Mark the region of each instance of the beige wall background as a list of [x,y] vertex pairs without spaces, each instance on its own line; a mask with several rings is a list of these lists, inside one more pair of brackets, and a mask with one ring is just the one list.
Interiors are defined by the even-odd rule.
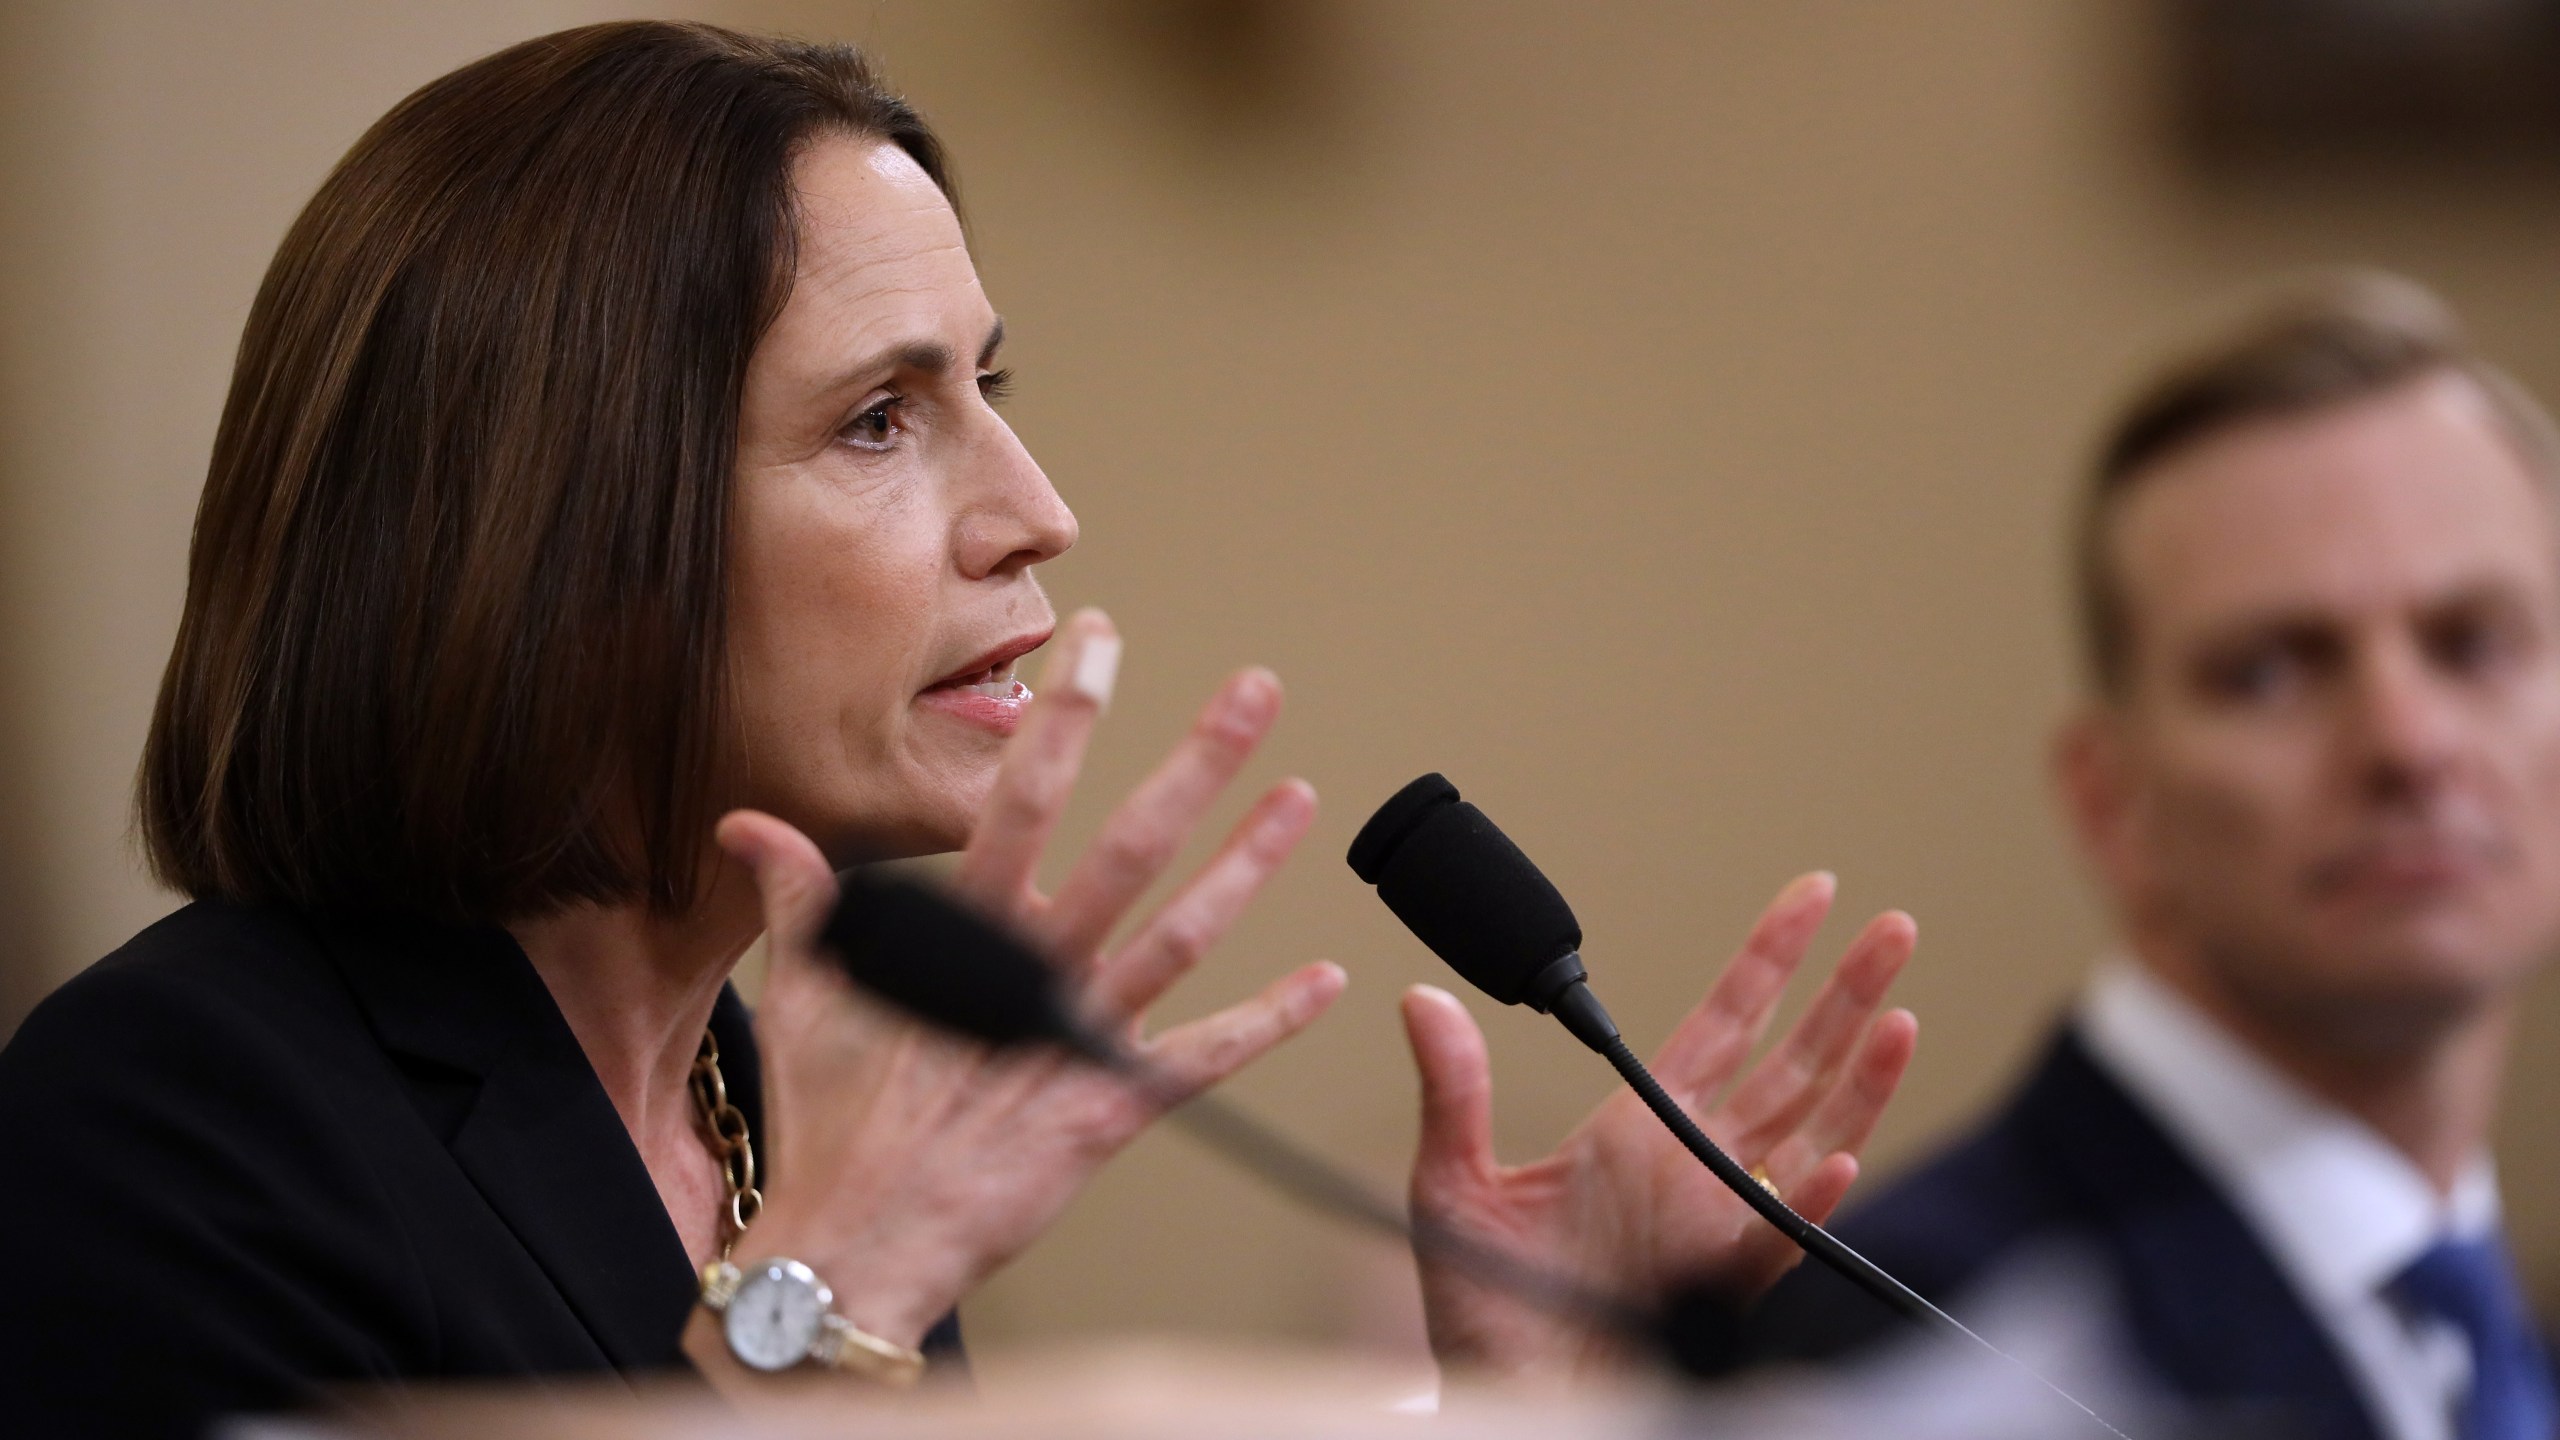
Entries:
[[[1085,542],[1053,568],[1059,602],[1109,606],[1132,641],[1122,698],[1091,767],[1076,837],[1154,760],[1224,670],[1268,662],[1291,683],[1291,711],[1255,776],[1309,775],[1328,807],[1308,850],[1168,1013],[1197,1013],[1305,957],[1341,959],[1354,983],[1334,1017],[1235,1087],[1291,1131],[1395,1184],[1411,1140],[1412,1081],[1391,1010],[1401,985],[1439,977],[1339,861],[1366,809],[1419,770],[1445,769],[1534,852],[1577,903],[1613,1010],[1643,1039],[1665,1032],[1774,888],[1805,868],[1839,870],[1845,902],[1825,945],[1886,905],[1920,916],[1923,953],[1902,992],[1924,1021],[1920,1061],[1875,1150],[1888,1168],[1998,1094],[2106,936],[2043,793],[2043,737],[2070,693],[2058,532],[2088,432],[2134,368],[2206,305],[2274,269],[2344,260],[2394,265],[2439,285],[2528,384],[2560,395],[2560,189],[2550,179],[2429,169],[2201,187],[2159,145],[2149,8],[2133,3],[1479,4],[708,0],[651,10],[868,42],[954,144],[983,272],[1016,337],[1017,425],[1085,521]],[[504,42],[632,9],[567,0],[350,7],[314,0],[20,0],[0,14],[0,829],[0,1021],[173,903],[142,880],[125,834],[126,788],[180,596],[186,529],[239,324],[273,243],[332,159],[399,94]],[[1348,1341],[1404,1337],[1407,1277],[1394,1256],[1297,1215],[1168,1133],[1142,1141],[968,1315],[982,1343],[1141,1328]],[[2549,1120],[2560,1012],[2546,997],[2524,1046],[2500,1143],[2519,1249],[2548,1292],[2560,1283],[2560,1139]],[[1605,1071],[1536,1017],[1486,1006],[1507,1153],[1539,1153],[1605,1091]]]

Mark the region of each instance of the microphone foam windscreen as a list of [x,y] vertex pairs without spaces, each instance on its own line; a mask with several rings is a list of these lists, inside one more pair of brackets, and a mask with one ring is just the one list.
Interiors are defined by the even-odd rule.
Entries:
[[1057,974],[1032,948],[972,909],[914,882],[857,872],[844,876],[840,897],[819,938],[857,984],[924,1021],[998,1047],[1044,1042],[1078,1045],[1077,1028],[1060,997]]
[[1581,946],[1580,926],[1565,899],[1519,848],[1440,774],[1418,778],[1380,808],[1354,840],[1348,859],[1357,874],[1376,886],[1381,900],[1424,943],[1467,980],[1506,1005],[1523,1002],[1531,979],[1552,962]]

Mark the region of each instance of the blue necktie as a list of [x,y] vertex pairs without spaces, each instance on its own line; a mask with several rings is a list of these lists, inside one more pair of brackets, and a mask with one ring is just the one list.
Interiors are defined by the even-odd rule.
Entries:
[[2391,1291],[2417,1310],[2456,1325],[2467,1339],[2472,1359],[2472,1384],[2458,1412],[2460,1440],[2551,1440],[2560,1417],[2548,1357],[2516,1283],[2513,1268],[2501,1242],[2491,1235],[2465,1240],[2441,1239],[2393,1279]]

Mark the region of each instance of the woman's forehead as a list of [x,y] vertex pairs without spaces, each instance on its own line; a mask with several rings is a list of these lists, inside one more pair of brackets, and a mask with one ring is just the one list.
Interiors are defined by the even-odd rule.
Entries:
[[895,145],[869,137],[830,137],[811,146],[795,163],[793,174],[798,226],[793,291],[777,328],[801,328],[795,321],[806,321],[856,347],[886,339],[884,326],[901,331],[946,324],[982,329],[985,306],[956,214],[938,187],[912,157]]

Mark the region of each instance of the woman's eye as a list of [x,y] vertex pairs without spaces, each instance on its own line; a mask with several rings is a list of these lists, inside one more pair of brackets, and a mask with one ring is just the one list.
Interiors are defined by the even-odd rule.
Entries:
[[1000,405],[1010,398],[1014,384],[1014,373],[1009,367],[980,374],[977,378],[979,390],[985,401],[991,406]]
[[900,397],[890,397],[864,410],[847,423],[840,433],[840,438],[857,448],[876,451],[892,449],[901,430],[898,413],[904,402]]

